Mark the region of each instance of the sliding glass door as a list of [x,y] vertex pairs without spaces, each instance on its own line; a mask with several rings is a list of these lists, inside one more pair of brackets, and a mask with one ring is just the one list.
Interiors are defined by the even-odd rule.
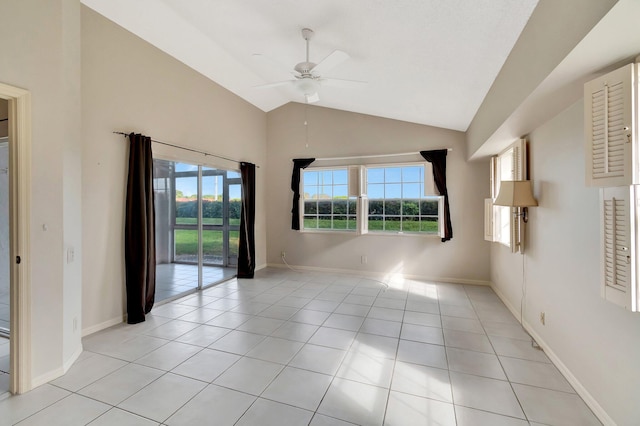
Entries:
[[203,167],[202,172],[203,194],[202,198],[203,222],[203,263],[207,265],[230,266],[237,266],[238,238],[241,200],[240,187],[240,174],[235,172]]
[[201,288],[230,275],[232,271],[228,268],[237,266],[240,194],[238,190],[240,186],[240,177],[237,172],[218,169],[186,163],[154,159],[154,173],[156,204],[156,236],[157,270],[156,300],[163,300],[196,288]]

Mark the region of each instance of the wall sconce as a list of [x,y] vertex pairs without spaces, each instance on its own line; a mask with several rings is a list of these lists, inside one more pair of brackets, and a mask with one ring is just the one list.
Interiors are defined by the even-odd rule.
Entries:
[[501,181],[499,193],[494,203],[496,205],[522,208],[522,213],[517,215],[522,216],[523,222],[528,223],[528,207],[538,205],[532,193],[531,181],[525,180],[523,181]]

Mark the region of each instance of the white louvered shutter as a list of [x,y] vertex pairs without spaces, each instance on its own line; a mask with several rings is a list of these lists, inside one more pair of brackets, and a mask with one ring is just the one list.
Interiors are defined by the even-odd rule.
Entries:
[[632,159],[635,120],[632,111],[632,107],[636,94],[637,64],[630,64],[585,84],[584,88],[585,122],[586,182],[587,186],[604,187],[610,187],[628,185],[635,183],[636,174],[632,167],[636,167]]
[[602,258],[601,271],[601,294],[605,299],[633,311],[638,311],[636,275],[636,252],[635,223],[629,220],[635,216],[637,198],[636,193],[638,186],[628,186],[624,187],[606,188],[601,189],[601,254]]
[[484,200],[484,238],[486,241],[495,242],[494,220],[494,213],[493,198],[488,198]]
[[495,200],[498,195],[500,179],[499,174],[499,161],[498,156],[491,157],[490,166],[490,182],[491,198]]
[[[527,163],[526,156],[526,141],[522,138],[513,145],[512,161],[513,169],[511,180],[526,180],[526,167]],[[511,217],[511,227],[510,246],[513,253],[517,252],[521,249],[520,244],[523,240],[522,235],[523,230],[519,208],[511,208],[512,212]]]

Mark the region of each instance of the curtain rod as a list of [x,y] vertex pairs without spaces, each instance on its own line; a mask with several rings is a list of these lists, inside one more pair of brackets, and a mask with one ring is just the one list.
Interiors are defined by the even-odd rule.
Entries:
[[[349,156],[343,157],[336,157],[316,158],[316,161],[343,160],[357,159],[366,158],[378,158],[387,157],[402,156],[419,154],[419,152],[407,152],[403,153],[386,154],[370,155]],[[447,148],[447,151],[451,152],[454,148]]]
[[[156,140],[151,138],[151,141],[160,144],[180,149],[197,153],[206,156],[210,156],[218,158],[237,163],[241,163],[241,161],[236,160],[226,157],[219,155],[206,152],[173,144]],[[127,136],[132,132],[128,133],[118,131],[114,131],[111,133]],[[257,164],[255,168],[260,168]]]

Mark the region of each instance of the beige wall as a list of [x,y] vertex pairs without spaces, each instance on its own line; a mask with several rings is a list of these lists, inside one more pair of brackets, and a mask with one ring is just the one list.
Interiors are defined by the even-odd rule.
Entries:
[[[256,249],[257,266],[266,264],[266,216],[265,212],[266,146],[266,114],[162,52],[89,9],[82,6],[82,91],[83,105],[82,124],[83,144],[82,161],[83,183],[82,187],[83,241],[86,248],[83,258],[83,332],[91,332],[122,319],[124,310],[123,218],[128,149],[126,139],[111,131],[140,132],[157,139],[257,164]],[[175,158],[187,157],[184,151],[154,147]],[[238,168],[237,163],[223,163],[227,168]]]
[[[496,243],[491,250],[491,278],[493,283],[515,309],[519,310],[523,279],[522,262],[524,261],[526,292],[524,319],[543,343],[615,422],[620,425],[637,424],[640,417],[640,407],[635,402],[640,391],[640,371],[637,360],[640,355],[640,317],[600,298],[599,280],[600,248],[599,233],[599,193],[597,188],[587,188],[584,183],[583,103],[578,102],[530,134],[530,172],[539,206],[531,209],[528,227],[528,240],[525,255],[512,254]],[[539,315],[544,310],[546,318],[546,326],[539,323]]]
[[3,45],[0,63],[0,81],[30,91],[32,95],[32,145],[30,186],[31,190],[30,235],[30,253],[22,253],[28,260],[31,270],[32,380],[36,385],[62,374],[64,365],[69,363],[80,350],[80,329],[73,330],[73,319],[81,316],[81,261],[66,263],[65,248],[74,247],[79,254],[82,246],[81,237],[80,172],[79,156],[80,146],[80,5],[78,0],[56,0],[48,1],[26,0],[22,1],[3,1],[0,5],[0,39]]
[[[604,41],[623,52],[630,26],[615,25],[616,20],[609,17],[610,33],[598,33],[602,36],[582,39],[611,8],[622,3],[611,0],[601,2],[597,0],[557,2],[541,0],[538,6],[474,119],[467,132],[468,156],[478,158],[495,153],[513,140],[499,140],[504,135],[519,132],[530,141],[530,177],[540,206],[530,209],[525,255],[513,254],[500,244],[492,244],[490,267],[492,285],[518,317],[524,293],[524,323],[554,362],[570,380],[578,392],[605,424],[629,425],[638,423],[640,411],[634,399],[640,389],[640,371],[636,361],[640,355],[640,317],[603,300],[599,288],[599,197],[597,189],[584,187],[583,104],[580,95],[573,96],[573,89],[598,62],[603,69],[623,58],[612,59],[609,63],[588,60],[589,69],[580,63],[554,75],[562,81],[545,103],[536,90],[560,62],[577,51],[570,51],[577,43],[581,52],[598,51]],[[514,114],[531,99],[530,116],[514,118]],[[545,312],[546,326],[539,322],[540,312]],[[498,129],[510,129],[497,135],[493,133]]]
[[[487,163],[469,163],[465,161],[464,134],[460,132],[295,103],[291,103],[268,113],[268,154],[269,172],[267,176],[268,203],[267,256],[269,264],[282,264],[279,253],[286,250],[288,263],[300,266],[366,272],[396,272],[435,279],[485,283],[489,278],[489,246],[483,240],[483,200],[489,192]],[[411,152],[448,147],[453,149],[447,157],[447,177],[454,237],[451,241],[443,243],[436,237],[372,235],[301,233],[290,230],[292,195],[290,184],[293,158],[308,157],[320,158],[327,157]],[[308,123],[308,148],[306,148],[305,118]],[[368,257],[367,265],[360,262],[363,255]]]

